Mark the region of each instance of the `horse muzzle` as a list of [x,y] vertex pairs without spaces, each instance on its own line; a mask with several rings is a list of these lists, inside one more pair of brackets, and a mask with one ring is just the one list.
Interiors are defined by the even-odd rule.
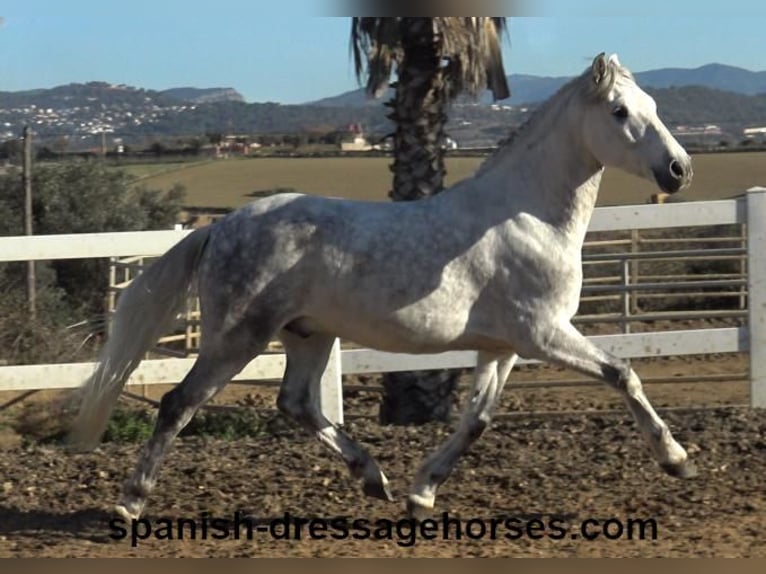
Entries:
[[683,158],[671,158],[661,166],[653,169],[653,174],[656,181],[660,188],[665,192],[670,193],[674,193],[686,187],[691,183],[693,175],[692,163],[690,158],[687,156]]

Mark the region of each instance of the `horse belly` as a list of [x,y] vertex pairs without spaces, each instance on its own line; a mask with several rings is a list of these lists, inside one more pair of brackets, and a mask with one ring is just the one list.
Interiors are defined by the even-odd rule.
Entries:
[[468,318],[466,313],[453,312],[447,313],[441,308],[434,308],[416,305],[394,310],[356,306],[351,302],[347,302],[343,307],[333,310],[326,307],[321,315],[320,321],[327,331],[366,347],[392,352],[423,353],[436,353],[460,347],[460,341],[466,336],[465,329]]
[[454,350],[472,350],[503,353],[522,352],[530,336],[530,329],[557,321],[559,317],[576,310],[577,297],[572,298],[567,289],[555,293],[551,290],[544,296],[535,298],[533,304],[525,303],[513,296],[503,297],[501,293],[483,293],[480,299],[457,295],[453,293],[432,296],[413,304],[397,308],[381,305],[381,298],[358,298],[348,293],[331,304],[325,299],[308,311],[312,326],[310,330],[320,330],[365,347],[389,352],[418,354],[437,353]]

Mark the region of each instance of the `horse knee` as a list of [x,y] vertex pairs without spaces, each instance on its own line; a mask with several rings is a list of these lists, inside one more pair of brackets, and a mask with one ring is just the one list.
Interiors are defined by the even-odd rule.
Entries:
[[176,388],[165,394],[160,401],[155,433],[176,433],[185,427],[192,418],[200,403],[189,400],[189,397],[184,394],[182,389]]
[[183,390],[182,386],[177,386],[166,393],[161,397],[158,412],[158,423],[174,421],[180,418],[185,410],[185,406],[183,398]]
[[628,392],[630,387],[634,385],[634,380],[638,381],[637,377],[633,372],[628,362],[620,360],[613,363],[603,364],[601,368],[603,379],[607,384],[618,390]]
[[483,433],[487,427],[489,423],[489,417],[480,417],[470,423],[467,430],[467,435],[469,442],[473,442],[477,440]]

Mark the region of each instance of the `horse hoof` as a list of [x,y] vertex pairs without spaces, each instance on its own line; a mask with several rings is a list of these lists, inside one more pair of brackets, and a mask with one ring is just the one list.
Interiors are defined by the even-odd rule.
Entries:
[[143,505],[130,504],[124,503],[120,503],[114,506],[114,511],[127,522],[130,522],[134,520],[137,520],[140,516]]
[[418,521],[422,521],[428,518],[431,518],[433,513],[433,505],[430,506],[419,501],[418,498],[411,495],[407,501],[407,513],[409,517]]
[[394,498],[387,483],[383,483],[382,481],[373,481],[369,482],[365,481],[363,484],[363,492],[366,496],[377,499],[389,502],[393,502]]
[[696,466],[691,462],[687,460],[677,464],[669,463],[664,463],[659,466],[669,475],[676,478],[687,479],[696,477],[698,473]]

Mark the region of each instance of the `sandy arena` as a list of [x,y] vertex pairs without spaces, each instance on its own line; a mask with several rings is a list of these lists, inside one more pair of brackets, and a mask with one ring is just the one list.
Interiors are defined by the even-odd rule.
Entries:
[[[70,455],[57,446],[26,442],[6,426],[0,438],[0,557],[155,557],[358,556],[695,557],[763,557],[766,522],[766,413],[730,406],[747,402],[747,385],[743,382],[647,385],[647,393],[656,406],[721,405],[715,410],[677,411],[662,413],[677,437],[693,456],[701,474],[691,482],[666,477],[651,459],[631,419],[614,393],[596,387],[513,391],[510,383],[499,412],[616,408],[616,413],[498,417],[438,493],[436,515],[446,511],[462,520],[477,519],[562,526],[567,535],[552,540],[548,526],[510,541],[501,534],[497,539],[423,540],[406,547],[406,540],[321,539],[280,540],[256,531],[253,539],[161,540],[151,537],[132,546],[130,540],[110,538],[111,507],[136,460],[139,445],[106,443],[95,453]],[[262,438],[232,441],[194,437],[179,439],[168,457],[145,515],[156,526],[160,518],[232,517],[236,511],[263,526],[287,513],[299,517],[338,517],[403,520],[405,494],[422,456],[444,439],[450,427],[437,424],[417,428],[385,427],[370,419],[353,416],[376,413],[379,397],[357,391],[346,396],[347,430],[371,450],[390,479],[398,502],[386,503],[365,499],[343,465],[304,432],[283,423],[283,431]],[[745,357],[635,361],[636,370],[645,377],[742,372],[746,367]],[[578,530],[583,520],[614,518],[626,524],[629,519],[654,519],[657,539],[583,539]],[[273,407],[273,390],[238,386],[221,400]],[[540,380],[570,376],[554,368],[530,367],[512,379]]]

